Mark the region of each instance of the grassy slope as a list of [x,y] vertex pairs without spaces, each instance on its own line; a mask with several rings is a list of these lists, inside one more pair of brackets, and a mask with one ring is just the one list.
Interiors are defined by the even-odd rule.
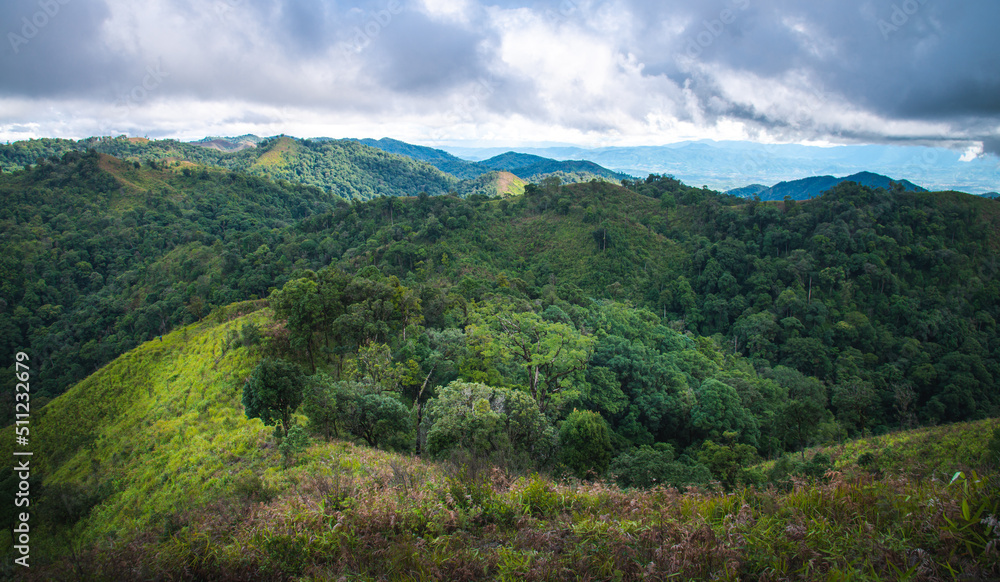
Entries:
[[[259,356],[245,348],[223,350],[226,334],[248,323],[267,324],[269,313],[241,303],[214,317],[146,343],[118,359],[32,415],[34,460],[49,493],[65,486],[111,492],[74,527],[34,534],[35,555],[53,557],[73,546],[75,555],[31,569],[36,580],[81,571],[99,574],[98,579],[150,578],[160,574],[189,579],[318,579],[345,574],[364,579],[639,579],[644,576],[733,579],[891,579],[908,570],[920,579],[945,579],[949,569],[997,574],[997,560],[982,553],[993,536],[979,519],[1000,508],[996,482],[947,482],[908,475],[915,462],[946,473],[977,464],[995,420],[941,427],[846,444],[839,452],[838,471],[828,483],[797,484],[790,492],[743,490],[728,494],[718,492],[626,491],[604,484],[555,483],[545,478],[515,478],[493,470],[461,470],[341,442],[315,443],[289,468],[283,468],[268,427],[244,417],[240,403],[241,383]],[[876,478],[853,463],[868,448],[903,472]],[[10,459],[12,436],[7,434],[0,451]],[[52,494],[32,499],[53,504]]]
[[[155,519],[189,504],[202,502],[220,495],[229,475],[260,462],[265,453],[260,447],[269,431],[259,421],[247,421],[240,405],[242,381],[256,360],[247,349],[224,350],[225,333],[251,321],[262,322],[266,312],[258,311],[221,324],[209,319],[177,330],[127,352],[31,416],[31,443],[35,463],[47,486],[58,483],[97,488],[112,482],[114,491],[74,532],[80,542],[148,526]],[[254,309],[249,302],[227,308],[233,313]],[[3,451],[9,458],[13,437],[3,438]]]

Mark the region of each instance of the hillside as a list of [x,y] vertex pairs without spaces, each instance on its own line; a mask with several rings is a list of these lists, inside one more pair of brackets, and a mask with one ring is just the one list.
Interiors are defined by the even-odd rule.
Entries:
[[188,143],[227,152],[236,152],[251,147],[255,147],[263,140],[256,135],[247,134],[236,137],[208,137]]
[[362,143],[393,153],[409,156],[414,159],[428,162],[442,171],[463,178],[475,178],[492,171],[503,171],[512,173],[524,180],[537,183],[547,176],[556,175],[565,183],[573,183],[589,181],[593,179],[604,179],[618,182],[631,176],[609,170],[589,161],[560,161],[542,157],[510,152],[477,162],[470,162],[452,155],[442,150],[409,144],[387,138],[376,140],[370,139],[358,140]]
[[[1000,213],[996,201],[962,194],[889,191],[846,182],[809,201],[761,202],[690,187],[668,176],[608,182],[524,184],[522,196],[404,196],[349,203],[322,190],[184,162],[129,162],[92,152],[71,154],[0,178],[4,284],[0,326],[9,361],[22,350],[32,361],[31,441],[37,452],[38,547],[52,559],[37,576],[99,568],[106,579],[134,578],[123,570],[142,563],[141,578],[182,571],[192,578],[287,579],[296,576],[365,575],[398,579],[420,571],[447,578],[560,577],[560,571],[637,580],[643,570],[702,578],[728,569],[743,578],[790,577],[818,559],[813,549],[785,550],[809,533],[826,551],[819,571],[883,577],[924,550],[924,578],[939,579],[950,568],[995,570],[980,513],[997,505],[993,482],[941,481],[952,470],[990,470],[985,427],[893,437],[894,430],[1000,417],[1000,348],[993,339],[1000,287],[994,262]],[[277,139],[254,164],[279,167],[307,145]],[[665,543],[700,549],[685,562],[655,552]],[[282,386],[298,395],[270,410],[260,402]],[[872,433],[886,440],[867,449],[848,441]],[[483,185],[518,185],[514,175],[499,173]],[[568,543],[533,537],[541,527]],[[4,392],[13,411],[14,370]],[[656,487],[707,489],[683,495]],[[0,476],[2,487],[18,486],[10,473]],[[624,529],[596,528],[610,517]]]
[[442,171],[462,179],[472,179],[477,178],[490,171],[489,167],[485,168],[475,163],[460,159],[442,150],[410,144],[401,141],[388,138],[377,139],[358,139],[360,143],[392,153],[407,156],[416,160],[427,162]]
[[537,156],[512,152],[507,152],[479,162],[480,166],[491,169],[508,171],[523,179],[534,181],[539,179],[545,175],[557,173],[572,175],[576,174],[618,181],[630,178],[629,175],[609,170],[589,161],[558,161]]
[[[45,356],[38,383],[42,394],[52,397],[125,350],[229,302],[262,297],[302,274],[332,264],[354,273],[372,265],[413,287],[422,301],[427,326],[447,326],[456,301],[477,301],[503,287],[530,301],[583,303],[591,299],[628,300],[657,314],[668,327],[708,337],[749,359],[761,373],[781,365],[816,378],[823,388],[820,410],[833,416],[828,426],[852,435],[904,425],[967,420],[1000,414],[1000,401],[991,387],[1000,375],[1000,352],[990,336],[998,317],[997,274],[992,261],[998,217],[994,201],[955,193],[896,193],[843,184],[807,204],[758,203],[687,186],[666,176],[626,182],[628,189],[605,183],[525,185],[525,195],[505,200],[443,196],[382,199],[350,206],[316,190],[301,190],[315,201],[303,205],[297,187],[193,167],[139,168],[122,164],[111,173],[73,159],[0,178],[0,191],[6,192],[7,231],[18,234],[4,241],[6,279],[2,297],[6,304],[23,306],[0,313],[6,353],[28,348]],[[129,192],[124,205],[99,192]],[[42,287],[30,276],[37,268],[48,274]],[[23,197],[35,188],[51,197]],[[94,217],[110,212],[110,225]]]
[[[726,190],[752,183],[774,184],[778,182],[823,175],[847,176],[867,171],[909,180],[933,190],[954,189],[975,194],[997,189],[997,157],[985,156],[969,161],[964,159],[961,151],[944,147],[917,147],[901,145],[851,145],[830,147],[795,144],[767,144],[744,141],[697,140],[657,146],[633,146],[592,148],[569,147],[517,148],[516,152],[563,160],[588,160],[615,171],[641,176],[653,173],[673,175],[687,183]],[[463,159],[481,160],[503,153],[511,148],[449,147],[442,148]]]
[[[0,353],[9,360],[17,350],[29,350],[40,359],[34,386],[38,395],[53,397],[125,351],[178,325],[194,321],[219,305],[266,294],[271,286],[282,284],[294,269],[318,268],[330,261],[330,249],[315,245],[290,249],[277,234],[308,217],[329,212],[346,201],[318,189],[191,165],[166,168],[156,163],[142,165],[91,152],[66,154],[59,162],[35,166],[29,171],[0,174],[0,270],[4,273],[0,296]],[[13,383],[3,381],[5,398],[12,398]]]
[[[614,578],[624,580],[667,577],[743,579],[841,577],[894,579],[907,570],[927,580],[943,580],[958,571],[988,579],[1000,573],[1000,562],[985,546],[997,538],[980,518],[1000,510],[999,484],[988,475],[987,442],[1000,420],[955,425],[848,443],[832,456],[837,471],[820,477],[803,475],[767,488],[738,487],[727,493],[716,484],[679,491],[671,487],[622,488],[614,484],[518,475],[504,468],[417,458],[317,436],[286,458],[268,426],[245,417],[239,390],[266,350],[251,330],[267,330],[273,322],[271,311],[250,303],[232,306],[127,353],[32,415],[31,446],[33,455],[31,570],[19,572],[18,580],[90,579],[225,579],[286,580],[340,576],[400,580],[417,576],[458,580]],[[931,479],[919,467],[936,465],[944,475],[965,471],[955,481]],[[9,468],[0,473],[5,492],[17,487]],[[877,451],[876,462],[860,459],[857,451]],[[9,433],[0,448],[10,458],[13,437]],[[0,543],[9,556],[10,538],[5,527]],[[891,471],[884,459],[898,460]]]

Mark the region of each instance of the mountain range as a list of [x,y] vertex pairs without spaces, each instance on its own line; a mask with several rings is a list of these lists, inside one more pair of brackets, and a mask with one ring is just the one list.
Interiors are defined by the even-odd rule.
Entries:
[[898,145],[855,145],[828,147],[793,144],[764,144],[742,141],[699,140],[652,146],[583,148],[575,146],[519,147],[490,148],[438,145],[443,149],[461,158],[476,161],[486,159],[512,149],[516,152],[569,160],[588,160],[611,170],[643,177],[651,173],[672,175],[688,184],[703,185],[723,191],[755,184],[773,185],[782,181],[790,181],[816,176],[847,176],[867,171],[907,179],[932,190],[957,190],[975,194],[996,191],[1000,185],[1000,164],[995,156],[985,155],[976,156],[944,148]]
[[753,185],[728,191],[728,194],[744,197],[751,197],[756,196],[762,200],[782,200],[786,197],[796,200],[804,200],[816,197],[843,182],[854,182],[873,189],[880,188],[890,191],[895,183],[905,191],[912,192],[926,192],[927,190],[906,180],[894,180],[886,176],[869,172],[861,172],[850,176],[839,178],[831,176],[820,176],[791,181],[781,182],[769,188],[762,185]]
[[[463,197],[473,195],[506,196],[519,194],[527,183],[539,183],[547,176],[557,176],[562,183],[586,182],[595,179],[617,182],[644,175],[642,170],[615,171],[592,160],[606,161],[611,167],[635,166],[683,179],[684,172],[718,183],[724,176],[763,177],[802,173],[809,168],[852,167],[864,163],[877,167],[897,167],[904,176],[923,175],[932,161],[948,166],[957,153],[927,149],[919,156],[923,165],[900,166],[901,152],[882,146],[856,146],[837,148],[818,148],[806,146],[764,146],[739,142],[692,142],[660,147],[585,149],[569,147],[532,148],[522,151],[495,149],[452,149],[470,160],[440,149],[389,139],[349,139],[242,136],[232,137],[208,137],[192,142],[119,137],[104,137],[81,140],[39,139],[0,146],[0,170],[16,170],[43,158],[58,157],[66,151],[90,149],[131,160],[208,164],[259,176],[294,181],[316,186],[348,200],[363,200],[379,196],[402,196],[416,188],[432,195],[454,193]],[[776,182],[756,181],[729,189],[727,193],[742,197],[757,196],[764,200],[815,198],[841,181],[854,181],[873,188],[887,188],[898,182],[905,191],[926,191],[915,182],[865,170],[838,178],[831,174],[812,175]],[[963,170],[971,170],[966,180],[996,186],[987,161],[977,160],[962,163]],[[560,161],[537,153],[566,158]]]

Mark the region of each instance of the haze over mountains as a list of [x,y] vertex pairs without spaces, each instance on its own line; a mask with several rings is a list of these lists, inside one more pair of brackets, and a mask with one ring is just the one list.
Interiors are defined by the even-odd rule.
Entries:
[[[842,181],[854,181],[869,187],[889,189],[897,182],[907,191],[954,190],[981,195],[994,195],[1000,174],[987,159],[975,158],[963,162],[956,152],[928,148],[867,146],[826,148],[803,146],[765,146],[743,142],[699,142],[656,147],[586,149],[570,147],[526,148],[519,150],[456,148],[468,160],[447,151],[388,138],[372,139],[297,138],[286,136],[260,137],[248,134],[234,137],[209,136],[192,142],[119,137],[90,138],[78,141],[57,139],[29,140],[0,147],[0,169],[11,170],[66,151],[88,149],[139,161],[153,160],[199,162],[270,177],[303,182],[326,189],[348,199],[407,195],[409,185],[434,195],[453,192],[461,196],[520,194],[526,182],[540,183],[546,176],[556,176],[564,183],[584,182],[596,179],[618,182],[624,179],[643,179],[650,173],[674,176],[688,183],[701,184],[736,196],[780,200],[787,196],[799,200],[816,197]],[[625,165],[640,166],[647,170],[619,170]]]
[[[459,178],[476,178],[490,171],[508,171],[527,181],[552,173],[576,174],[574,181],[591,176],[614,180],[632,177],[642,178],[652,173],[672,175],[687,183],[699,184],[740,196],[758,195],[764,200],[782,200],[786,195],[798,200],[815,197],[842,181],[855,181],[868,187],[889,189],[892,182],[900,182],[906,191],[957,190],[975,194],[990,194],[1000,186],[1000,169],[988,159],[976,158],[966,161],[956,152],[942,148],[890,146],[844,146],[831,148],[795,145],[768,145],[745,142],[715,142],[707,140],[652,147],[586,149],[574,147],[517,148],[468,148],[444,146],[440,149],[408,143],[390,138],[370,139],[355,140],[366,145],[428,163]],[[236,138],[206,138],[195,143],[200,145],[226,143],[234,152],[256,136],[241,136]]]
[[741,141],[698,140],[658,146],[590,148],[571,147],[475,148],[442,145],[441,148],[459,157],[471,160],[482,160],[511,149],[517,152],[570,160],[588,160],[610,169],[638,176],[654,173],[671,174],[685,182],[725,191],[753,184],[769,185],[816,176],[847,176],[861,172],[876,172],[897,180],[906,179],[931,190],[956,190],[977,194],[997,190],[1000,185],[1000,166],[994,156],[974,157],[944,148],[885,145],[860,145],[825,147],[791,144],[763,144]]

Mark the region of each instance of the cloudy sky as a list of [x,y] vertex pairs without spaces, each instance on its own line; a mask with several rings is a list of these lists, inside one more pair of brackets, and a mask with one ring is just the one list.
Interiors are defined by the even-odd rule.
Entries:
[[973,154],[1000,151],[1000,8],[998,0],[702,0],[530,0],[518,1],[459,0],[3,0],[0,13],[0,139],[124,134],[193,139],[207,135],[288,134],[304,137],[391,137],[424,144],[509,145],[572,143],[587,146],[662,144],[701,138],[807,143],[906,143],[942,145]]

